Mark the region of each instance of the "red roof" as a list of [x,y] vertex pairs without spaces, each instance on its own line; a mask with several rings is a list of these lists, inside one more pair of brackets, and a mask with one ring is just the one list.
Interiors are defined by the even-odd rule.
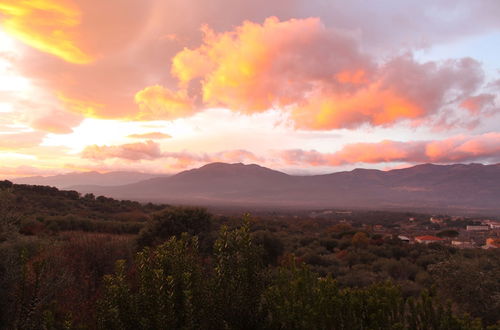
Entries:
[[486,241],[487,244],[491,246],[496,246],[494,247],[500,248],[500,239],[494,238],[488,238]]
[[418,236],[414,238],[423,241],[438,241],[443,240],[445,239],[434,236],[428,235],[424,235],[426,236]]

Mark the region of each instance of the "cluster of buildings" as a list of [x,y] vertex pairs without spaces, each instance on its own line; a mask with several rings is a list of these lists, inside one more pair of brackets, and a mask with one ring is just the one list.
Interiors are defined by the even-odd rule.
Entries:
[[403,242],[427,244],[434,243],[446,244],[458,248],[474,248],[493,249],[500,248],[500,221],[488,219],[482,220],[469,220],[458,217],[433,216],[426,221],[418,221],[413,217],[395,227],[388,229],[381,225],[372,226],[374,231],[387,231],[394,235]]

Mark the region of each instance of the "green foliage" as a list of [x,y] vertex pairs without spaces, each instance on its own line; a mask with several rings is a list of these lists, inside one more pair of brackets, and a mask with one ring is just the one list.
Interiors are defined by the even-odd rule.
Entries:
[[53,256],[41,256],[30,260],[28,249],[23,248],[19,253],[18,263],[11,266],[18,267],[18,272],[14,283],[10,283],[12,290],[2,297],[9,302],[9,306],[1,306],[6,309],[2,316],[1,323],[9,325],[6,328],[23,329],[38,329],[45,323],[50,321],[47,317],[53,307],[53,302],[68,281],[67,273],[61,270],[61,261]]
[[261,292],[264,285],[263,281],[262,266],[258,250],[252,241],[250,233],[250,224],[247,218],[242,227],[231,231],[225,226],[221,229],[219,237],[214,246],[214,257],[215,261],[213,282],[214,304],[217,314],[223,321],[223,326],[232,329],[255,329],[261,320],[257,312]]
[[472,319],[466,315],[458,317],[453,314],[450,305],[442,306],[434,295],[424,291],[417,300],[410,298],[408,301],[408,314],[406,317],[407,329],[424,330],[430,329],[435,330],[482,330],[481,321]]
[[[115,274],[105,276],[105,292],[99,304],[99,328],[106,329],[198,329],[206,325],[207,316],[205,312],[207,290],[203,280],[201,264],[197,253],[198,245],[197,239],[184,235],[179,239],[173,237],[163,244],[153,249],[147,248],[137,254],[135,262],[135,275],[127,275],[124,261],[118,261]],[[134,289],[129,283],[135,282]]]
[[435,280],[443,296],[457,304],[461,311],[468,312],[475,317],[480,317],[489,324],[497,322],[500,314],[500,254],[496,251],[488,251],[489,253],[478,256],[473,255],[469,258],[459,256],[455,256],[439,263],[429,266],[429,269]]
[[75,191],[65,191],[52,187],[13,184],[8,181],[0,181],[0,243],[7,232],[6,227],[7,222],[15,225],[16,234],[20,230],[27,235],[35,235],[41,233],[51,233],[69,230],[81,230],[91,232],[99,232],[135,234],[142,228],[145,220],[149,218],[149,214],[165,208],[165,205],[141,204],[134,201],[121,201],[101,196],[95,198],[91,193],[82,197]]
[[282,241],[275,235],[268,231],[259,231],[253,233],[252,238],[257,246],[262,247],[263,251],[263,260],[266,265],[276,265],[279,257],[283,255],[284,251],[284,245]]
[[125,234],[138,234],[145,224],[141,222],[127,221],[129,222],[106,220],[108,221],[99,220],[95,220],[79,217],[72,215],[68,215],[64,216],[48,216],[43,221],[45,228],[52,232],[69,231],[74,231],[97,232],[102,233]]
[[362,247],[366,247],[369,243],[369,239],[367,234],[363,232],[358,232],[353,236],[351,241],[354,246],[358,248]]
[[[19,233],[19,229],[22,221],[22,216],[19,211],[15,208],[14,203],[15,199],[15,195],[8,190],[0,190],[0,243],[6,241],[15,239]],[[5,181],[0,181],[1,184],[3,182],[5,187]]]
[[405,299],[400,288],[389,282],[377,284],[364,288],[356,289],[350,288],[340,289],[336,281],[330,277],[320,278],[304,265],[297,265],[296,259],[291,258],[287,267],[281,267],[272,285],[267,288],[263,295],[263,303],[262,307],[265,312],[269,328],[276,329],[375,329],[381,330],[390,329],[458,329],[481,329],[480,323],[467,317],[457,317],[453,315],[449,306],[445,308],[431,295],[425,293],[417,299]]
[[141,231],[137,240],[139,247],[150,246],[160,244],[172,236],[178,236],[184,232],[195,235],[209,231],[211,227],[212,217],[210,213],[208,213],[206,209],[189,207],[169,207],[160,212],[154,214],[152,218]]
[[115,274],[105,276],[104,281],[105,290],[103,297],[98,304],[98,323],[100,328],[105,329],[133,329],[137,324],[137,313],[134,312],[135,302],[131,294],[131,290],[126,277],[125,260],[119,260],[116,264]]
[[214,262],[212,270],[205,269],[197,251],[198,247],[197,239],[184,234],[181,238],[172,237],[165,243],[155,248],[146,248],[136,256],[134,267],[127,272],[124,262],[118,262],[115,274],[106,276],[104,294],[99,303],[99,327],[103,329],[334,329],[371,329],[376,330],[395,329],[422,330],[426,329],[443,330],[482,329],[481,323],[468,317],[453,314],[450,305],[442,305],[435,294],[426,292],[415,298],[404,297],[402,289],[390,282],[384,282],[361,288],[342,288],[331,276],[321,277],[293,256],[284,259],[284,265],[265,275],[259,255],[250,235],[250,225],[247,220],[242,227],[231,230],[223,226],[214,247]]
[[279,268],[272,284],[265,291],[262,298],[262,310],[264,311],[269,328],[276,329],[327,329],[332,327],[340,318],[341,311],[337,308],[341,304],[338,287],[335,282],[328,278],[322,280],[318,280],[317,275],[312,273],[304,264],[297,266],[295,258],[291,257],[288,261],[292,266]]
[[[89,195],[82,196],[48,187],[19,185],[0,181],[0,328],[21,329],[331,329],[482,329],[481,322],[470,317],[478,317],[493,330],[499,316],[499,251],[459,250],[438,244],[434,245],[405,244],[384,234],[375,235],[365,223],[391,225],[391,221],[409,216],[384,212],[363,212],[348,214],[323,213],[322,218],[311,219],[271,215],[246,221],[239,228],[233,217],[212,217],[205,209],[168,207]],[[415,215],[417,222],[427,221],[428,217]],[[136,242],[145,247],[137,253]]]

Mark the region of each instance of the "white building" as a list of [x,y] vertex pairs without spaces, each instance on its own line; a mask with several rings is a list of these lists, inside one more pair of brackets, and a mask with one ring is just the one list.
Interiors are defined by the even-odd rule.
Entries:
[[488,231],[490,228],[490,226],[486,225],[467,225],[466,228],[467,231]]

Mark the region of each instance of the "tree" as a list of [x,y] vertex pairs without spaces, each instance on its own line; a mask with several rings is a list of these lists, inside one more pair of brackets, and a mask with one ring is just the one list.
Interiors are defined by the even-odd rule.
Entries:
[[358,232],[352,237],[351,242],[356,248],[360,248],[365,247],[369,244],[369,239],[366,233],[362,232]]
[[160,244],[172,236],[179,236],[184,232],[192,235],[196,235],[207,232],[211,229],[212,216],[206,209],[189,207],[169,207],[151,216],[152,218],[141,231],[137,240],[139,247],[151,246]]
[[203,274],[198,254],[198,242],[196,237],[191,238],[186,233],[180,238],[172,237],[165,243],[155,248],[145,248],[135,256],[135,274],[128,274],[123,260],[117,262],[115,275],[105,276],[105,293],[98,304],[98,321],[100,329],[204,329],[208,328],[210,305],[206,299],[208,290]]
[[276,265],[279,257],[283,254],[284,250],[284,246],[282,241],[277,237],[268,231],[258,231],[253,234],[252,238],[257,246],[261,246],[263,250],[263,260],[266,265]]
[[488,323],[493,324],[500,321],[500,254],[494,252],[479,258],[473,256],[469,259],[461,256],[455,256],[449,259],[434,265],[429,265],[429,270],[436,282],[440,292],[444,297],[454,302],[462,312],[467,312],[476,317],[480,317]]
[[222,328],[239,329],[257,329],[260,322],[259,311],[260,296],[265,283],[262,272],[262,262],[257,249],[251,238],[249,222],[247,218],[242,227],[231,231],[225,226],[221,229],[219,237],[214,246],[214,256],[215,262],[213,283],[214,303],[217,312],[218,318],[223,320]]
[[[15,206],[15,195],[10,192],[6,190],[0,190],[0,243],[5,241],[14,239],[19,233],[22,218],[22,214],[16,210]],[[4,183],[6,181],[0,181],[0,182]]]
[[455,230],[444,230],[437,233],[436,236],[443,238],[443,237],[447,237],[452,238],[457,237],[459,236],[459,232]]

